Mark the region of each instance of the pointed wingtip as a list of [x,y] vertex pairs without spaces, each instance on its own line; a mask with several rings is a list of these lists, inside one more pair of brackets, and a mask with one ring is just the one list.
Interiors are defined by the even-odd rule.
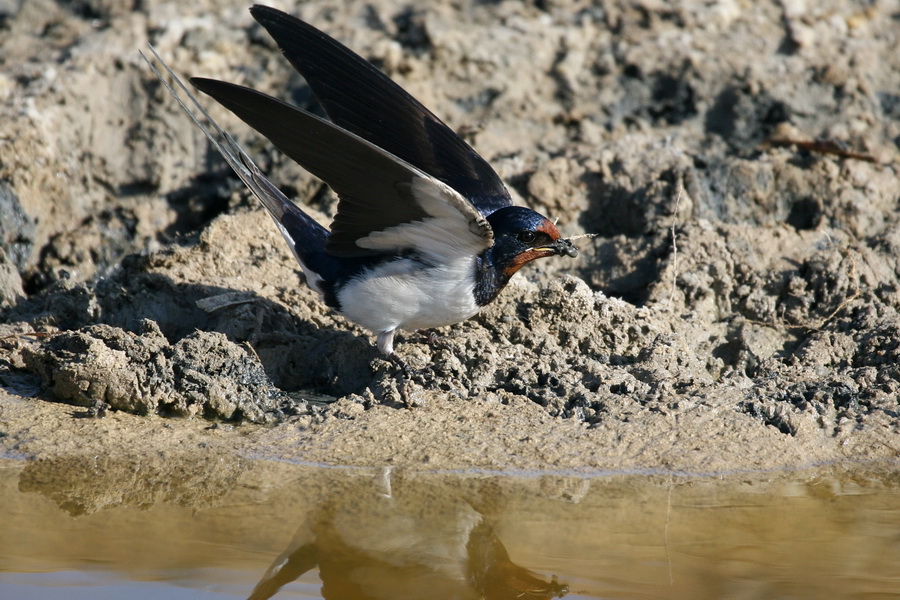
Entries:
[[220,81],[202,77],[189,77],[188,79],[189,83],[202,92],[206,93],[208,95],[212,95],[209,90],[215,86]]
[[287,13],[272,7],[259,4],[255,4],[250,7],[249,11],[255,20],[261,23],[264,21],[270,21],[275,18],[291,17]]

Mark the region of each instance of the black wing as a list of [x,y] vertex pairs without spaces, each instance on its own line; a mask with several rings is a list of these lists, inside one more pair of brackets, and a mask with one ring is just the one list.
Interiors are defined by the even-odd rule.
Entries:
[[274,38],[287,58],[306,80],[320,104],[332,121],[450,186],[466,198],[485,216],[512,203],[509,193],[499,177],[489,164],[443,122],[409,94],[375,67],[348,48],[312,26],[290,15],[269,7],[255,5],[250,10],[251,14]]
[[243,86],[205,78],[191,78],[191,84],[212,97],[266,137],[289,157],[327,183],[340,197],[338,211],[326,244],[327,251],[334,256],[352,257],[394,252],[408,248],[439,259],[457,255],[476,255],[493,244],[492,230],[480,212],[456,192],[415,167],[343,128],[275,98]]

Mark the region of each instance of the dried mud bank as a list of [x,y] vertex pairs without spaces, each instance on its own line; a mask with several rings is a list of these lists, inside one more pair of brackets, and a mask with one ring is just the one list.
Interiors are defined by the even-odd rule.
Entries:
[[[801,11],[796,4],[553,2],[539,8],[511,2],[411,8],[401,2],[278,4],[333,34],[373,61],[457,129],[496,167],[521,201],[557,217],[564,233],[598,232],[575,264],[552,260],[527,271],[482,315],[445,331],[453,349],[434,348],[418,335],[403,336],[400,349],[426,380],[410,386],[416,409],[402,411],[395,373],[376,353],[367,334],[327,311],[306,287],[279,235],[143,66],[136,50],[149,40],[179,73],[232,79],[309,106],[311,95],[239,3],[141,3],[58,3],[36,0],[0,14],[0,118],[5,125],[0,147],[0,406],[6,452],[40,456],[146,447],[172,452],[247,452],[341,464],[410,464],[428,468],[669,469],[718,471],[787,467],[833,460],[895,460],[900,452],[900,160],[899,3],[820,2]],[[332,196],[229,115],[215,112],[278,183],[325,223],[336,205]],[[243,424],[206,432],[203,418]]]

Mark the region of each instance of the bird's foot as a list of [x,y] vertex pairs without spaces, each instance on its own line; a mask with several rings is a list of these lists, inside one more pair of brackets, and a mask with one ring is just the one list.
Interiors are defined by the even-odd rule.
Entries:
[[410,367],[408,363],[397,354],[393,352],[389,355],[389,359],[398,367],[404,377],[412,379],[416,375],[416,371]]
[[447,350],[456,356],[460,354],[459,348],[445,337],[432,330],[428,330],[420,332],[425,335],[428,342],[433,347]]
[[421,372],[410,367],[408,363],[398,355],[392,352],[388,358],[399,368],[398,388],[401,398],[406,408],[411,408],[417,403],[411,400],[409,386],[410,382],[415,382],[425,386],[425,381]]

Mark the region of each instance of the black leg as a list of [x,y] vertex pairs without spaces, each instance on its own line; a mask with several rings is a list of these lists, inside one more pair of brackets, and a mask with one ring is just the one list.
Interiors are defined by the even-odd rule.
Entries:
[[394,352],[389,355],[389,359],[399,368],[398,379],[398,389],[404,405],[407,409],[412,408],[413,404],[410,399],[409,389],[409,383],[416,375],[415,371],[409,366],[407,362]]
[[399,355],[393,352],[389,356],[389,358],[401,371],[404,376],[411,379],[415,374],[415,373],[405,360],[402,359]]

